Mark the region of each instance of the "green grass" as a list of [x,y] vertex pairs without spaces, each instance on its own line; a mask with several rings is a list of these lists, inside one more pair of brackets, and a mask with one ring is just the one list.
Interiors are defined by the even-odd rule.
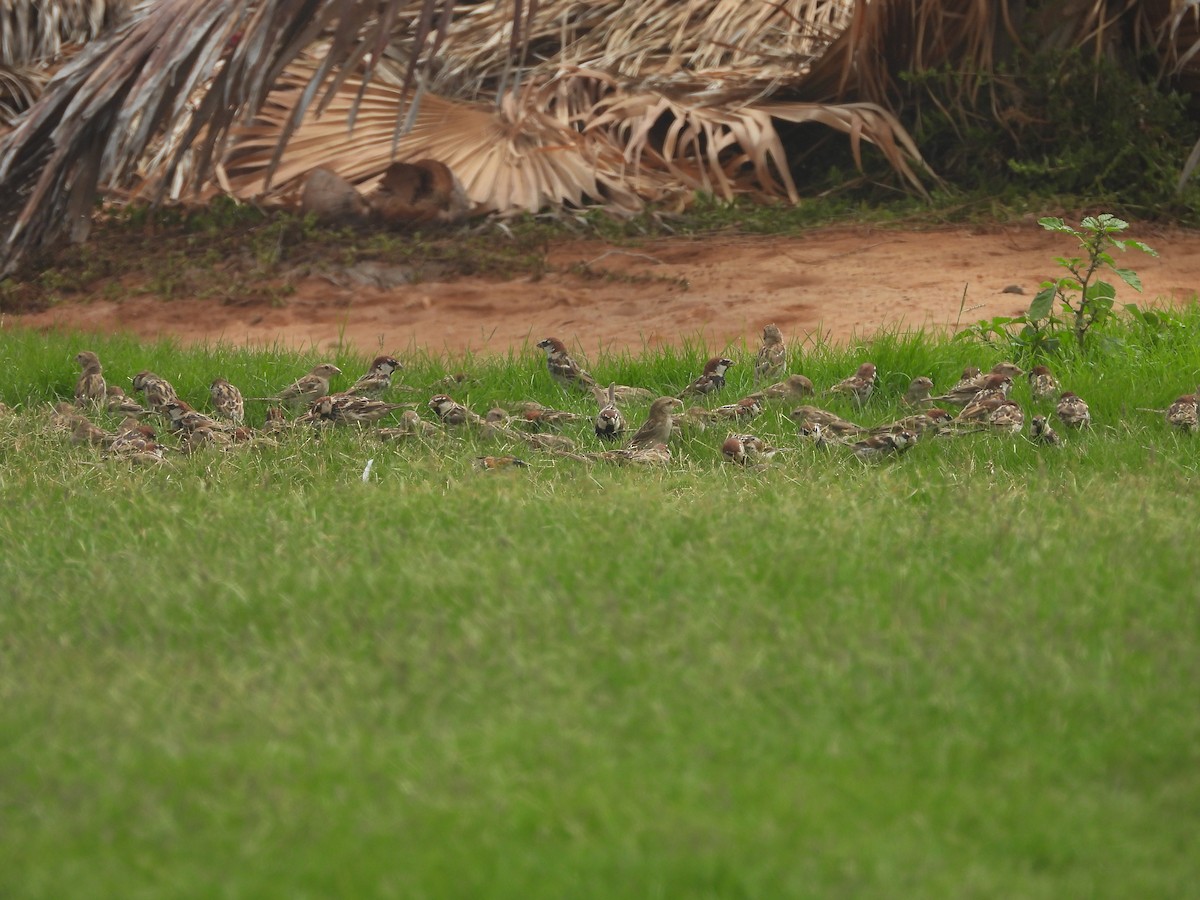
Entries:
[[[736,470],[718,462],[721,431],[682,438],[666,471],[594,467],[524,452],[531,469],[482,475],[469,459],[497,447],[458,437],[430,445],[386,444],[351,430],[289,437],[277,447],[173,459],[163,467],[129,469],[46,430],[41,407],[72,389],[78,349],[96,349],[114,381],[151,367],[198,405],[218,373],[263,396],[314,362],[279,350],[189,349],[92,336],[0,332],[1,399],[19,410],[0,421],[0,897],[387,896],[402,897],[1176,897],[1193,895],[1200,876],[1200,571],[1196,540],[1200,446],[1135,407],[1161,407],[1200,380],[1199,312],[1150,337],[1114,328],[1102,350],[1056,364],[1061,379],[1090,401],[1098,427],[1056,451],[989,435],[923,442],[897,463],[873,467],[801,446],[780,408],[751,427],[798,450],[762,469]],[[864,348],[809,348],[796,368],[826,386],[869,357],[880,366],[882,394],[860,418],[885,421],[914,373],[948,386],[967,362],[991,366],[1003,348],[896,333]],[[469,370],[478,380],[459,396],[481,411],[499,400],[535,399],[588,412],[590,400],[562,396],[534,350],[502,359],[405,358],[418,400],[447,371]],[[682,386],[699,370],[703,347],[590,361],[594,374],[663,389]],[[751,387],[747,365],[732,368],[727,400]],[[334,357],[348,376],[365,362],[349,352]]]

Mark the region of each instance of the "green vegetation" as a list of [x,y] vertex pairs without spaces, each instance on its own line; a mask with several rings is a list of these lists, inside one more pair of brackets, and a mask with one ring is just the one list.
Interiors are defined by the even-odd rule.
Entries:
[[[1187,310],[1148,340],[1139,322],[1111,317],[1086,357],[1067,343],[1055,373],[1090,402],[1097,427],[1050,449],[1010,435],[926,440],[894,464],[863,466],[844,452],[803,447],[779,405],[749,426],[795,451],[747,471],[719,463],[720,430],[682,437],[667,470],[609,468],[525,452],[530,469],[481,474],[471,457],[512,448],[467,438],[389,445],[352,429],[287,436],[278,446],[174,458],[159,468],[114,463],[47,430],[44,405],[71,392],[78,349],[96,349],[112,381],[152,367],[199,406],[218,373],[262,397],[308,368],[313,355],[140,344],[121,338],[0,332],[1,400],[19,409],[0,420],[0,895],[19,897],[297,896],[1148,897],[1188,895],[1200,876],[1200,617],[1195,538],[1200,445],[1137,407],[1163,407],[1198,381],[1200,311]],[[893,417],[909,377],[925,373],[947,387],[966,363],[989,367],[1009,348],[895,333],[858,348],[805,347],[794,367],[825,387],[868,358],[879,364],[882,388],[861,415],[836,396],[819,402],[871,423]],[[496,361],[408,356],[403,379],[422,401],[448,371],[473,375],[456,396],[476,408],[528,398],[590,413],[591,401],[559,393],[534,350]],[[588,360],[598,378],[677,389],[697,373],[704,347]],[[720,403],[751,390],[750,365],[739,364]],[[366,363],[346,351],[333,359],[349,376]]]

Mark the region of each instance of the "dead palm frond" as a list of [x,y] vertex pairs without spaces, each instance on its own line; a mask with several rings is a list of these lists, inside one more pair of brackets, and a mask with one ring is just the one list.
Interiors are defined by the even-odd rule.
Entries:
[[[161,0],[94,42],[64,67],[36,104],[0,144],[0,272],[9,270],[25,252],[68,230],[75,240],[87,235],[91,207],[99,184],[115,184],[132,171],[153,141],[187,113],[190,121],[174,153],[165,163],[160,186],[168,184],[185,151],[192,154],[198,176],[203,177],[223,151],[225,139],[234,122],[260,108],[285,66],[322,35],[328,35],[329,49],[280,134],[273,167],[309,104],[331,98],[344,75],[360,70],[368,80],[402,8],[418,8],[413,45],[436,51],[439,29],[447,25],[449,0],[224,0]],[[400,131],[404,110],[397,109],[396,132]]]
[[0,5],[0,67],[25,67],[55,60],[77,47],[94,39],[110,28],[128,19],[137,4],[132,0],[5,0]]

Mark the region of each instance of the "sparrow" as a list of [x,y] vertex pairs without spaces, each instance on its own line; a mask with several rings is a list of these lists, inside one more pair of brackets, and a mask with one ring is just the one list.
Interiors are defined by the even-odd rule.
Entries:
[[814,386],[810,379],[802,375],[792,374],[782,381],[778,382],[748,396],[762,400],[785,399],[798,399],[804,396],[812,396],[814,392]]
[[903,431],[910,431],[920,436],[931,430],[943,428],[949,425],[953,419],[949,412],[943,409],[935,407],[931,407],[922,412],[908,416],[891,423],[875,427],[869,430],[871,434],[895,433]]
[[186,432],[201,428],[207,428],[217,431],[228,431],[230,427],[196,410],[184,401],[177,398],[167,401],[164,405],[164,411],[172,431],[179,432]]
[[112,444],[116,436],[105,431],[94,424],[85,415],[73,416],[73,423],[70,438],[72,444],[85,444],[106,447]]
[[323,396],[315,401],[310,408],[310,417],[335,424],[355,424],[362,425],[376,422],[396,410],[405,408],[405,404],[390,404],[379,400],[342,394]]
[[[593,457],[624,464],[645,465],[664,465],[669,463],[672,457],[671,452],[665,442],[651,442],[644,446],[630,447],[619,450],[603,451]],[[675,398],[659,398],[663,399],[677,399]]]
[[369,370],[356,381],[345,393],[355,396],[377,398],[381,396],[391,389],[391,378],[393,373],[403,368],[402,363],[390,356],[378,356],[372,362]]
[[1007,361],[1003,361],[993,366],[988,374],[1004,376],[1014,380],[1026,374],[1020,367],[1013,363]]
[[483,421],[480,416],[457,402],[447,395],[439,394],[430,399],[427,405],[439,418],[444,425],[455,426],[467,424],[478,424]]
[[976,401],[996,396],[1007,397],[1012,385],[1012,377],[994,372],[987,375],[982,375],[958,385],[945,395],[930,398],[932,402],[942,402],[957,406],[964,407]]
[[582,423],[588,421],[588,417],[577,413],[546,407],[530,400],[522,406],[521,422],[525,427],[535,430],[545,427],[558,428],[564,425]]
[[1193,434],[1200,430],[1200,418],[1198,418],[1198,410],[1200,394],[1191,394],[1178,397],[1165,412],[1166,421],[1171,426],[1188,434]]
[[855,402],[860,407],[867,402],[873,391],[876,379],[877,369],[875,365],[869,362],[861,365],[855,374],[830,387],[829,392],[848,394]]
[[749,434],[730,434],[726,439],[721,448],[722,457],[728,462],[744,466],[759,458],[768,459],[780,452],[779,448],[771,446],[757,436]]
[[764,327],[762,338],[762,344],[756,355],[754,371],[756,381],[779,378],[786,369],[788,357],[787,349],[780,329],[774,324],[769,324]]
[[78,409],[71,403],[60,401],[51,410],[49,416],[49,424],[51,429],[57,431],[72,431],[79,416]]
[[1034,442],[1048,445],[1057,446],[1061,444],[1061,439],[1049,424],[1044,416],[1038,415],[1031,418],[1030,429],[1030,433],[1031,437]]
[[148,425],[138,425],[137,427],[117,436],[104,454],[109,457],[117,457],[136,462],[149,462],[158,463],[163,461],[163,448],[156,441],[156,432]]
[[503,469],[517,467],[528,467],[527,463],[519,458],[511,455],[504,456],[486,456],[476,457],[473,464],[482,471],[497,471]]
[[278,433],[292,427],[294,423],[287,420],[286,411],[281,407],[275,406],[268,408],[265,415],[265,419],[262,431],[269,434]]
[[512,432],[511,439],[522,442],[534,450],[561,452],[574,450],[576,445],[574,441],[564,436],[556,434]]
[[106,407],[109,412],[131,416],[140,416],[147,415],[150,411],[126,394],[120,385],[106,385]]
[[679,398],[695,395],[706,395],[722,389],[725,384],[725,371],[734,364],[732,360],[727,358],[718,356],[710,359],[706,362],[702,374],[677,395]]
[[379,429],[378,435],[381,440],[393,440],[417,437],[431,437],[440,433],[440,428],[420,418],[417,412],[413,410],[407,410],[401,414],[398,426]]
[[75,360],[80,366],[82,370],[75,386],[74,393],[76,405],[94,404],[105,407],[107,390],[105,380],[102,374],[102,367],[98,355],[91,351],[82,351],[76,355]]
[[146,404],[151,411],[165,415],[164,408],[166,403],[171,400],[177,399],[176,391],[170,383],[149,371],[141,371],[132,378],[132,387],[143,395]]
[[977,380],[981,378],[981,371],[978,367],[968,366],[963,369],[960,379],[949,391],[950,394],[958,393],[975,386]]
[[1022,430],[1024,422],[1024,412],[1018,403],[1010,399],[1002,399],[991,415],[988,424],[993,430],[1006,431],[1018,435]]
[[206,426],[200,426],[185,432],[180,442],[180,450],[186,454],[190,454],[206,448],[229,449],[234,443],[233,434],[223,431],[216,430]]
[[685,415],[701,421],[723,420],[748,421],[758,416],[763,410],[761,401],[757,397],[749,396],[733,404],[728,404],[710,409],[699,407],[692,407],[685,411]]
[[1048,367],[1044,365],[1037,365],[1028,374],[1028,378],[1032,396],[1034,401],[1043,401],[1052,399],[1060,393],[1060,385]]
[[668,444],[673,428],[673,410],[684,406],[678,398],[664,396],[654,400],[648,412],[647,419],[629,441],[627,448],[643,449],[656,444]]
[[290,406],[311,406],[317,400],[329,394],[330,381],[334,377],[342,374],[340,369],[332,364],[325,363],[316,366],[307,374],[286,387],[273,399]]
[[[626,430],[626,422],[618,407],[615,392],[615,382],[609,385],[607,396],[600,404],[600,408],[594,420],[594,432],[597,438],[606,441],[618,440]],[[596,398],[601,401],[600,397]]]
[[576,389],[589,390],[597,385],[595,380],[572,359],[562,341],[553,337],[548,337],[535,345],[545,351],[548,370],[555,381],[565,389]]
[[912,379],[902,401],[905,406],[920,406],[931,402],[931,395],[934,382],[928,377],[922,375]]
[[801,406],[789,413],[789,417],[800,426],[811,425],[819,425],[821,432],[829,432],[838,437],[847,437],[861,434],[867,431],[863,427],[843,419],[835,414],[826,410],[811,406]]
[[856,457],[865,462],[875,462],[890,457],[897,456],[911,448],[918,440],[917,435],[908,431],[903,431],[894,434],[890,433],[870,437],[854,442],[851,447]]
[[1072,391],[1066,391],[1061,394],[1056,409],[1056,414],[1063,425],[1072,428],[1090,427],[1091,423],[1090,411],[1086,402]]
[[239,389],[224,378],[217,378],[210,384],[210,394],[213,405],[216,411],[225,418],[237,425],[242,425],[244,421],[244,402],[243,397]]
[[618,403],[623,404],[639,403],[652,401],[657,395],[652,391],[645,388],[619,384],[613,386],[614,394]]

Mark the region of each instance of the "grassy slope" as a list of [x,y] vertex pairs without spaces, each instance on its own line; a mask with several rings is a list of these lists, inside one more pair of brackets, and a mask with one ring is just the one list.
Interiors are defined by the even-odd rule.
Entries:
[[[714,433],[683,441],[670,471],[590,469],[529,454],[532,471],[481,476],[469,467],[476,448],[451,442],[434,454],[349,433],[292,439],[276,450],[178,460],[164,469],[127,471],[45,433],[31,414],[0,420],[0,896],[729,896],[1186,896],[1200,875],[1200,672],[1195,489],[1200,447],[1132,407],[1165,405],[1200,373],[1195,315],[1178,331],[1064,367],[1065,382],[1089,399],[1100,427],[1057,453],[986,436],[923,443],[898,464],[873,468],[803,449],[767,470],[735,471],[717,463]],[[264,394],[309,364],[280,353],[193,351],[108,339],[0,334],[5,402],[31,405],[70,390],[73,352],[88,342],[116,378],[150,365],[197,402],[216,373]],[[958,342],[888,339],[866,350],[813,352],[799,368],[826,385],[869,354],[889,386],[871,418],[886,419],[909,374],[928,373],[947,385],[967,360],[990,365],[996,355]],[[533,354],[495,363],[412,359],[406,381],[424,387],[450,367],[481,373],[466,397],[478,410],[503,397],[563,402]],[[662,386],[684,384],[699,360],[693,355],[593,361],[597,376]],[[797,443],[779,410],[755,422],[755,430]],[[731,398],[750,386],[745,370],[732,370]],[[373,456],[375,479],[361,483],[363,463]]]

